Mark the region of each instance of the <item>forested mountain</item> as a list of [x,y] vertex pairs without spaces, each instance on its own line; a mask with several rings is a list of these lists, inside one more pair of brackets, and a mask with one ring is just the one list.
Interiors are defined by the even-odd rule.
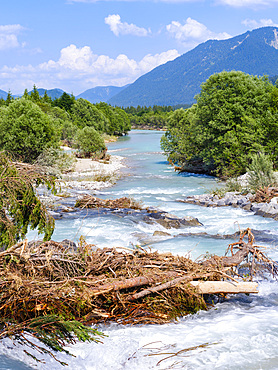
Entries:
[[278,69],[278,28],[274,27],[266,27],[254,30],[226,40],[210,40],[197,46],[197,47],[172,61],[157,67],[148,73],[142,76],[128,87],[107,101],[111,104],[125,107],[130,106],[174,105],[194,102],[194,96],[200,92],[201,83],[205,82],[212,74],[224,71],[239,70],[254,75],[264,75],[273,76],[277,75]]
[[130,85],[127,85],[122,87],[110,86],[100,86],[86,90],[86,91],[78,95],[76,98],[82,98],[87,100],[92,103],[106,102],[115,95],[122,91],[124,89]]
[[8,93],[2,90],[0,90],[0,98],[6,99],[8,94]]
[[61,97],[64,92],[63,90],[57,88],[53,89],[49,89],[49,90],[41,88],[39,88],[37,89],[40,96],[43,97],[45,93],[46,92],[48,96],[52,99],[55,99]]

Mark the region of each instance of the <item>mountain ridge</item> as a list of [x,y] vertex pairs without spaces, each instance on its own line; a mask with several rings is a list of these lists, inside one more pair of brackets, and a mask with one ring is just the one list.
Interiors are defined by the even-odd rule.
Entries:
[[194,103],[194,96],[200,92],[201,83],[205,82],[210,75],[223,71],[240,70],[246,73],[262,76],[266,74],[270,76],[277,75],[278,67],[278,27],[263,27],[231,38],[226,40],[209,40],[203,43],[172,61],[166,63],[157,67],[146,74],[138,78],[135,82],[108,101],[111,105],[128,106],[172,105]]

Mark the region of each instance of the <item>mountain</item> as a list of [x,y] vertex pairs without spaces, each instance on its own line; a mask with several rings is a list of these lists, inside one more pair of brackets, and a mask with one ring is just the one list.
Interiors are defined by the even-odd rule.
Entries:
[[55,99],[60,97],[64,92],[63,90],[57,88],[53,89],[49,89],[49,90],[41,88],[39,88],[37,89],[40,96],[43,97],[46,90],[47,95],[52,99]]
[[0,100],[2,98],[6,100],[8,93],[0,89]]
[[82,98],[87,100],[92,103],[105,102],[106,102],[115,95],[122,91],[124,89],[130,85],[127,85],[122,87],[110,86],[100,86],[93,88],[89,89],[75,97],[78,99],[78,98]]
[[239,70],[249,74],[262,76],[263,75],[273,76],[278,74],[278,28],[274,27],[263,27],[226,40],[210,40],[197,46],[197,47],[172,61],[166,63],[157,67],[148,73],[137,79],[134,83],[107,101],[112,105],[123,106],[140,106],[190,104],[194,102],[194,96],[200,92],[200,87],[201,83],[207,80],[210,75],[224,71]]

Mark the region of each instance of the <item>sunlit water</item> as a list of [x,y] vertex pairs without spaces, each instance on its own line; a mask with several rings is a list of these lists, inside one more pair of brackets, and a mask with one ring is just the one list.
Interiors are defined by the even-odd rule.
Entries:
[[[278,305],[277,282],[271,279],[259,281],[259,295],[234,295],[224,302],[219,302],[210,310],[185,317],[171,324],[125,327],[114,324],[99,328],[107,335],[102,344],[86,343],[79,343],[69,348],[76,357],[70,357],[64,354],[58,354],[59,359],[69,363],[69,369],[221,369],[278,369]],[[229,234],[246,227],[262,231],[277,240],[277,221],[256,216],[249,212],[231,207],[215,208],[205,208],[175,201],[192,194],[200,194],[222,185],[211,177],[176,173],[166,161],[161,151],[159,143],[162,133],[155,131],[132,131],[130,135],[108,146],[110,153],[123,156],[126,166],[123,178],[113,187],[96,194],[101,197],[114,198],[130,196],[148,206],[155,207],[181,217],[189,215],[197,217],[203,226],[194,228],[165,230],[161,225],[151,225],[137,221],[130,217],[120,217],[116,215],[83,216],[79,219],[65,218],[56,222],[56,229],[53,240],[72,239],[78,241],[80,235],[86,236],[87,241],[102,247],[108,246],[127,247],[142,243],[142,240],[153,239],[152,235],[155,230],[167,231],[173,236],[185,232],[197,232],[204,231],[210,234]],[[162,240],[158,238],[152,246],[154,250],[170,252],[181,255],[189,255],[194,259],[206,253],[223,254],[231,240],[208,239],[199,236],[179,237]],[[59,369],[63,368],[53,358],[45,357],[45,364],[40,363],[36,364],[22,351],[22,347],[13,345],[8,339],[0,345],[0,353],[7,355],[0,358],[0,369],[25,369],[29,366],[40,369]],[[269,256],[278,260],[275,242],[269,242]],[[21,360],[24,364],[14,360]]]

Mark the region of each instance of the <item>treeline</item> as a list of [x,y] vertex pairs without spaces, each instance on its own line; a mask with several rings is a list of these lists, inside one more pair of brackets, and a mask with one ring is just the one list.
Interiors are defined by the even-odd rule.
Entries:
[[35,161],[39,155],[50,148],[59,148],[62,139],[64,143],[79,149],[83,156],[101,155],[105,150],[105,140],[110,135],[120,136],[128,133],[131,127],[129,116],[124,110],[117,107],[113,107],[105,103],[93,104],[83,99],[75,99],[75,97],[64,92],[61,97],[53,100],[45,93],[42,98],[35,85],[33,89],[30,93],[26,90],[21,98],[14,99],[9,91],[6,100],[0,98],[0,128],[1,132],[0,141],[0,150],[4,150],[12,154],[14,158],[31,163]]
[[159,129],[164,129],[166,128],[170,113],[172,113],[176,109],[182,108],[180,107],[187,108],[191,105],[185,104],[186,105],[172,106],[160,106],[156,105],[147,107],[138,105],[136,108],[132,106],[131,107],[123,108],[128,115],[129,115],[130,121],[132,128]]
[[161,141],[162,148],[168,156],[169,160],[179,164],[181,170],[190,172],[211,174],[226,178],[245,173],[247,168],[250,164],[254,155],[261,153],[267,156],[277,170],[278,166],[278,86],[271,83],[267,77],[257,77],[237,71],[215,73],[202,85],[200,94],[196,96],[197,103],[187,110],[181,109],[171,113],[167,125],[167,130]]

